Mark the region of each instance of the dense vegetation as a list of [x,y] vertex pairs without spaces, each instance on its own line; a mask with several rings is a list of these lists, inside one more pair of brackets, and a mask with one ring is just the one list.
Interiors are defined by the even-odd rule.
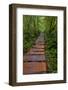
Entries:
[[36,40],[37,38],[40,34],[40,32],[44,32],[45,44],[45,58],[47,55],[48,65],[48,72],[51,73],[57,72],[57,17],[49,16],[34,16],[24,15],[23,18],[23,22],[24,28],[23,26],[23,31],[24,35],[23,33],[24,39],[23,38],[24,42],[23,40],[24,49],[23,47],[24,51],[24,54],[30,49]]
[[24,49],[23,47],[24,53],[24,54],[30,49],[39,35],[40,32],[38,28],[38,21],[39,23],[38,18],[37,16],[29,16],[25,15],[23,16],[23,20],[24,24],[23,22],[24,28],[23,26],[24,33],[23,31],[23,36],[24,40],[23,38],[24,42],[23,40],[24,45],[23,43],[24,47],[23,45]]
[[46,28],[44,32],[45,32],[45,42],[47,45],[47,47],[45,48],[47,56],[48,56],[48,68],[49,72],[54,72],[52,73],[57,72],[57,17],[46,17],[45,20],[46,18],[45,22],[46,20],[46,26],[45,24]]

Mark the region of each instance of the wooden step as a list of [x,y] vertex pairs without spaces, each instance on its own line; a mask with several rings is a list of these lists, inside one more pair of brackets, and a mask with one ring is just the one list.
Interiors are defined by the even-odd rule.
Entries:
[[46,61],[46,59],[45,55],[26,55],[28,56],[24,56],[23,59],[25,61]]
[[37,48],[44,49],[44,45],[34,45],[33,48]]
[[45,52],[44,49],[39,48],[41,49],[37,48],[34,48],[30,49],[28,53],[31,52]]
[[32,48],[31,51],[34,52],[44,52],[44,49],[39,48],[41,49],[37,48]]
[[40,45],[44,45],[44,42],[36,42],[38,43],[34,43]]
[[24,62],[23,65],[24,69],[23,67],[23,74],[36,74],[40,72],[45,72],[46,74],[47,68],[47,62]]
[[44,52],[30,52],[27,54],[33,55],[31,54],[36,55],[44,55],[46,53]]
[[36,43],[35,41],[33,47],[29,50],[30,51],[26,53],[28,54],[24,55],[23,60],[23,73],[24,75],[29,74],[37,74],[42,73],[40,74],[44,73],[47,73],[48,68],[47,57],[45,55],[45,49],[46,45],[44,43],[44,33],[41,33],[37,40],[36,39]]

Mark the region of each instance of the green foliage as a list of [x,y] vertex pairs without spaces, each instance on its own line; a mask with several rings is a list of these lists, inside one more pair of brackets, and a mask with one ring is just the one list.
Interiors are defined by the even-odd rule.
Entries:
[[47,54],[48,60],[48,71],[49,73],[53,73],[57,72],[57,17],[51,16],[34,16],[24,15],[23,18],[23,41],[24,45],[23,43],[24,47],[23,45],[24,49],[23,47],[24,53],[24,54],[27,53],[27,52],[32,46],[36,40],[37,38],[40,34],[40,32],[44,32],[45,44],[45,54]]
[[48,58],[48,71],[52,73],[57,72],[57,17],[47,17],[46,20],[47,23],[46,24],[45,37],[46,42],[44,42],[48,44],[47,45],[46,50],[45,48]]
[[36,16],[32,16],[24,15],[23,18],[23,23],[24,21],[23,26],[24,26],[23,29],[23,45],[24,49],[23,47],[24,54],[27,53],[27,52],[32,46],[37,38],[39,34],[38,25],[38,17]]

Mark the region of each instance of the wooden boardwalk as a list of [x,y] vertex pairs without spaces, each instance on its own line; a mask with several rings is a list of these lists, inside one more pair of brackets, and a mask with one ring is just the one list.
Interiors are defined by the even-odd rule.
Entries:
[[45,48],[44,45],[44,33],[41,33],[40,35],[33,46],[29,51],[29,53],[28,51],[26,55],[24,55],[23,60],[24,58],[23,67],[23,74],[32,74],[45,73],[47,72],[47,68],[48,68],[47,62],[44,49]]

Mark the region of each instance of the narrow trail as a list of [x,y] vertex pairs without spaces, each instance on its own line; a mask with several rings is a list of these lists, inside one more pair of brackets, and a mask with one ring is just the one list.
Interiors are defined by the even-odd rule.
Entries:
[[24,55],[23,60],[24,58],[23,67],[23,74],[32,74],[45,73],[47,72],[47,67],[48,67],[46,58],[45,53],[44,47],[45,49],[44,45],[45,47],[44,42],[44,33],[41,32],[40,36],[38,37],[35,43],[32,48],[28,51],[26,55]]

